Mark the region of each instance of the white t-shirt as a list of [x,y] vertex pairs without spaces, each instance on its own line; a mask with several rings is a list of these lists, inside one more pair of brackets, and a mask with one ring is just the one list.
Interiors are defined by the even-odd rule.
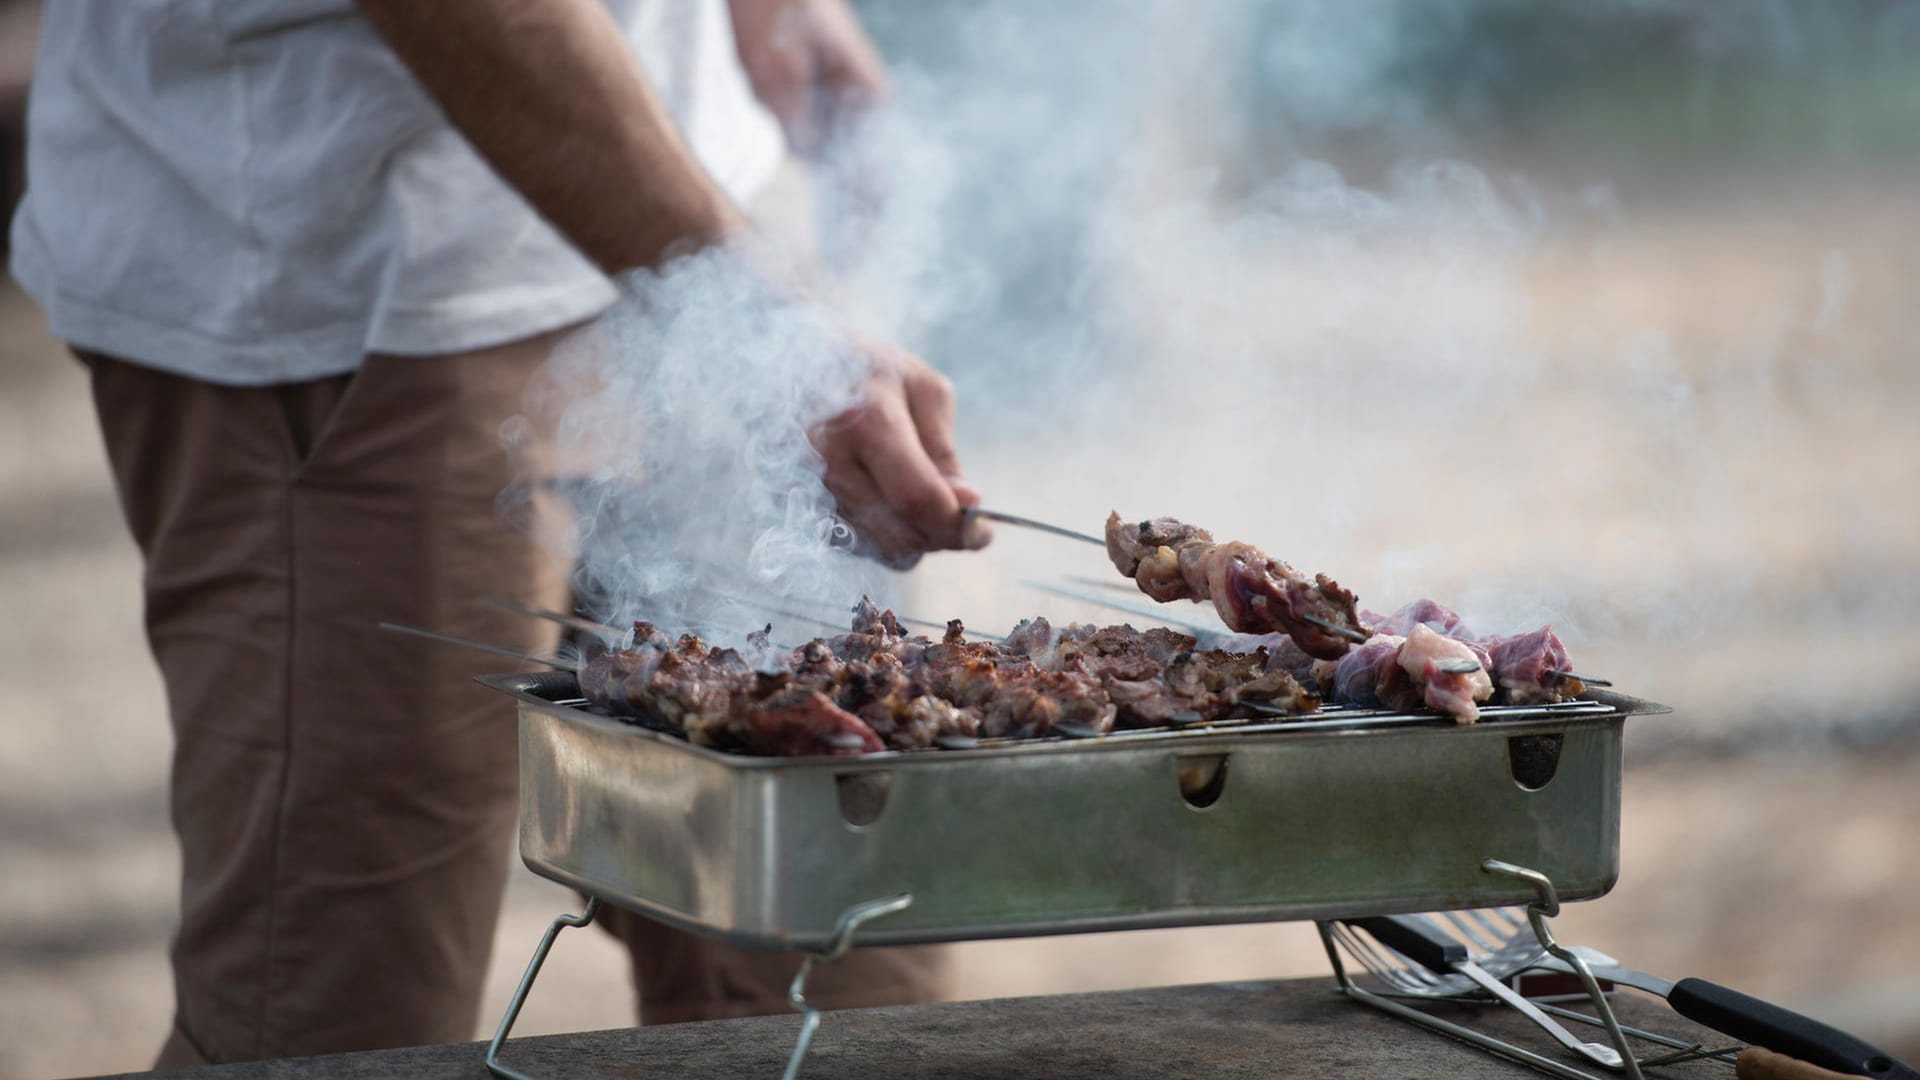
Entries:
[[[44,307],[55,336],[71,344],[216,383],[254,385],[308,380],[353,370],[367,353],[444,354],[502,344],[595,316],[614,300],[614,287],[483,163],[349,0],[60,0],[47,6],[29,104],[28,191],[12,226],[13,274]],[[723,0],[605,0],[698,159],[735,201],[745,203],[779,168],[786,150],[778,128],[745,81]]]

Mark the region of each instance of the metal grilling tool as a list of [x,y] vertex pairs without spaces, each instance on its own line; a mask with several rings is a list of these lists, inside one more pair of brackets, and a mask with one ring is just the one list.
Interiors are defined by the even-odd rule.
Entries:
[[[1466,946],[1419,916],[1381,916],[1343,921],[1333,927],[1336,938],[1377,977],[1403,995],[1443,998],[1458,997],[1476,987],[1526,1016],[1564,1046],[1611,1070],[1623,1067],[1622,1053],[1605,1044],[1580,1040],[1539,1007],[1476,963]],[[1386,949],[1375,949],[1345,928],[1365,930]]]
[[[1677,1048],[1681,1043],[1642,1031],[1620,1028],[1606,1008],[1600,1020],[1522,996],[1508,980],[1535,971],[1577,976],[1597,996],[1602,983],[1632,987],[1662,997],[1681,1016],[1733,1038],[1842,1074],[1898,1080],[1920,1080],[1920,1072],[1853,1036],[1808,1017],[1702,979],[1670,980],[1621,966],[1613,957],[1592,948],[1559,945],[1542,921],[1546,909],[1512,907],[1344,920],[1322,924],[1323,932],[1401,997],[1460,998],[1485,993],[1523,1013],[1562,1043],[1605,1066],[1637,1077],[1640,1067],[1690,1056],[1719,1056],[1726,1052],[1684,1047],[1680,1055],[1635,1060],[1613,1051],[1611,1063],[1588,1051],[1600,1044],[1574,1045],[1552,1015],[1602,1024],[1623,1051],[1621,1031]],[[1353,931],[1360,928],[1386,948],[1380,949]]]

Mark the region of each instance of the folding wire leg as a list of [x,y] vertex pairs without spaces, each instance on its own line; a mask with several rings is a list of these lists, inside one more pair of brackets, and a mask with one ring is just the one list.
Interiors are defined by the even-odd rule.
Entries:
[[804,990],[816,962],[835,963],[851,948],[857,930],[868,921],[903,910],[912,904],[912,894],[903,894],[857,904],[843,912],[836,924],[834,935],[824,950],[806,955],[790,986],[788,997],[790,1006],[802,1015],[802,1027],[781,1080],[796,1080],[820,1022],[820,1010],[806,1000]]
[[591,923],[600,909],[601,900],[591,896],[579,915],[562,914],[554,919],[540,941],[497,1029],[486,1051],[485,1064],[490,1073],[505,1080],[534,1080],[534,1078],[500,1062],[498,1055],[516,1020],[535,980],[558,935],[563,929],[583,927]]
[[[805,999],[805,988],[816,963],[835,963],[848,952],[860,927],[874,919],[906,909],[912,902],[911,894],[903,894],[856,904],[842,913],[825,949],[806,955],[789,987],[788,1000],[791,1007],[802,1015],[802,1027],[783,1073],[783,1080],[796,1080],[820,1022],[820,1010]],[[534,982],[561,930],[589,926],[601,907],[600,898],[591,897],[579,915],[564,914],[555,918],[543,935],[486,1051],[485,1066],[493,1076],[506,1080],[537,1080],[531,1076],[501,1062],[498,1055],[517,1019]]]

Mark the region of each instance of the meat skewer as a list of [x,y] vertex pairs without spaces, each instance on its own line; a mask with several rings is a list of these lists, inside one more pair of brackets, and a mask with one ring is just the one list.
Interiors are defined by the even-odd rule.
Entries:
[[1127,524],[1115,513],[1107,520],[1105,545],[1112,563],[1123,576],[1133,578],[1144,593],[1163,603],[1181,599],[1212,603],[1227,627],[1243,634],[1287,633],[1306,653],[1321,659],[1338,659],[1353,644],[1368,639],[1351,593],[1323,573],[1310,580],[1287,564],[1241,542],[1216,543],[1208,531],[1167,517]]
[[483,602],[498,609],[548,621],[579,631],[596,634],[609,640],[616,641],[624,638],[626,632],[616,627],[573,614],[525,605],[506,597],[496,596],[482,597]]
[[[963,510],[964,515],[1025,527],[1076,540],[1106,547],[1112,557],[1113,550],[1111,536],[1112,522],[1110,518],[1108,538],[1104,539],[1063,527],[1021,516],[973,507]],[[1361,629],[1329,616],[1306,611],[1298,611],[1293,614],[1297,620],[1318,627],[1330,634],[1348,639],[1354,642],[1364,641],[1367,635]],[[1205,530],[1195,530],[1203,535]]]
[[564,671],[577,672],[582,669],[579,662],[563,658],[542,656],[500,646],[482,643],[399,624],[380,622],[379,630],[404,634],[540,664]]
[[[768,614],[804,622],[820,627],[837,630],[841,624],[815,616],[790,611],[756,600],[749,599],[708,587],[701,587],[701,591],[718,599],[759,610]],[[947,624],[898,614],[895,620],[904,625],[911,625],[934,631],[944,631]],[[976,636],[984,637],[990,640],[999,640],[997,636],[976,632]]]
[[[1234,635],[1217,629],[1183,620],[1169,618],[1149,605],[1129,603],[1068,588],[1037,580],[1025,580],[1021,584],[1046,593],[1154,620],[1192,636],[1200,643],[1210,648],[1226,648],[1230,651],[1249,652],[1267,641],[1265,636],[1254,642],[1254,635]],[[1228,647],[1225,642],[1253,641],[1244,648]],[[1280,634],[1281,640],[1291,641]]]
[[1099,546],[1105,544],[1101,538],[1059,526],[1029,518],[976,507],[963,508],[963,516],[970,518],[979,518],[1032,529]]

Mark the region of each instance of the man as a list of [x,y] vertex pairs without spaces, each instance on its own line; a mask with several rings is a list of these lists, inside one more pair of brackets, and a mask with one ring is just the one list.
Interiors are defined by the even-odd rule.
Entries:
[[[12,229],[15,274],[88,367],[123,510],[144,555],[147,632],[166,684],[176,741],[170,800],[184,859],[181,924],[172,947],[178,1014],[159,1064],[171,1066],[471,1038],[514,818],[515,739],[503,705],[469,683],[476,665],[451,651],[377,636],[386,618],[535,650],[552,647],[546,632],[488,610],[477,598],[504,592],[532,605],[564,604],[567,572],[494,518],[495,498],[512,478],[497,433],[558,335],[607,308],[617,294],[605,275],[660,264],[678,251],[751,237],[740,209],[782,160],[780,124],[800,149],[816,147],[833,110],[879,99],[885,73],[841,0],[461,0],[64,0],[47,11],[30,106],[28,193]],[[944,379],[901,349],[847,342],[871,363],[863,403],[816,434],[842,514],[887,558],[985,543],[960,512],[976,499],[952,450],[952,394]],[[632,950],[644,1018],[668,1020],[779,1010],[792,960],[745,955],[628,915],[615,920]],[[925,997],[936,984],[932,953],[877,949],[821,976],[823,1004],[868,1004]]]

